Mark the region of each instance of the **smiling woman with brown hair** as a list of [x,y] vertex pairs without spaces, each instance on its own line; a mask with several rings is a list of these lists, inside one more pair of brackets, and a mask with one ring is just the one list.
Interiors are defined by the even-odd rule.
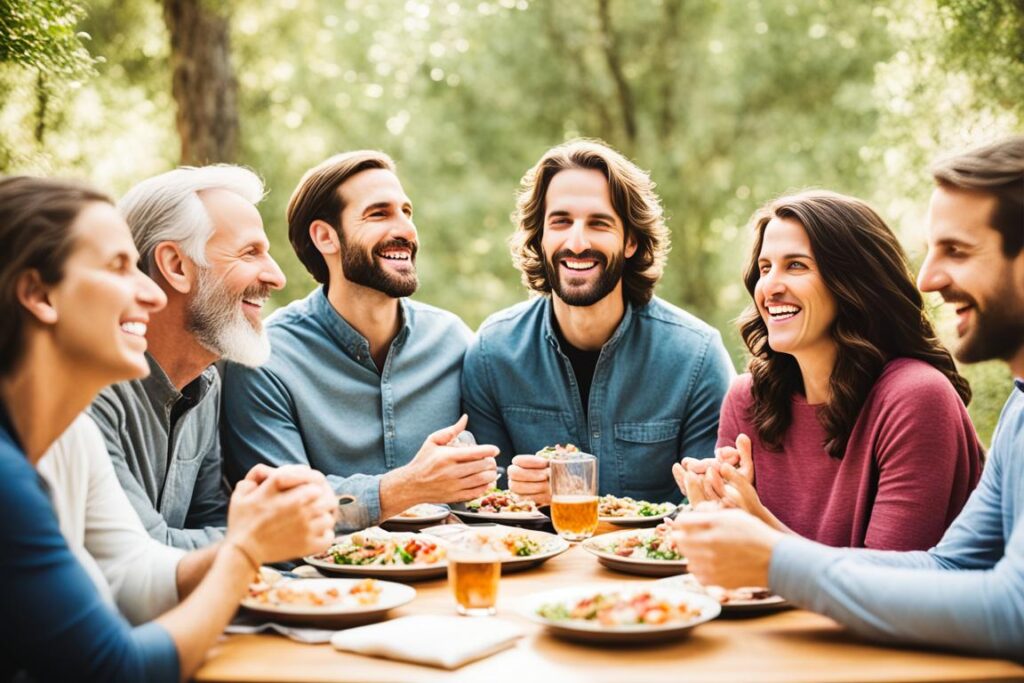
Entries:
[[231,498],[228,532],[204,576],[181,603],[149,624],[133,628],[105,601],[61,534],[51,500],[35,469],[44,453],[105,385],[147,373],[145,330],[150,315],[166,303],[161,289],[137,269],[138,255],[126,224],[106,196],[78,183],[21,177],[0,179],[0,345],[0,547],[0,681],[25,671],[33,680],[176,680],[188,678],[234,613],[258,565],[319,551],[329,543],[333,529],[332,503],[321,486],[300,485],[285,491],[278,473],[262,472],[261,480],[242,481]]
[[981,449],[965,408],[971,390],[934,334],[900,244],[881,218],[861,200],[822,190],[780,198],[757,213],[754,223],[755,244],[743,279],[754,303],[741,318],[741,333],[752,356],[748,374],[737,379],[723,404],[719,430],[719,464],[688,460],[676,468],[677,479],[693,499],[725,497],[775,525],[829,545],[894,549],[921,549],[933,546],[962,507],[981,474]]

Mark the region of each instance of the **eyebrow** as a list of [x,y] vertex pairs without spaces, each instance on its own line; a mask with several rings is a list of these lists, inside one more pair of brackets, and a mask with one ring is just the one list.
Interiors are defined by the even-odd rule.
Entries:
[[[587,218],[596,219],[601,219],[613,223],[615,222],[615,218],[613,215],[605,213],[596,213],[592,214],[588,214]],[[569,217],[570,215],[568,211],[561,210],[557,211],[552,211],[548,216],[549,218],[558,217]]]
[[[362,213],[364,214],[371,211],[391,208],[393,202],[382,201],[371,204],[365,207]],[[399,205],[402,209],[407,208],[411,211],[413,205],[409,202],[403,202]]]
[[[781,256],[782,260],[790,260],[795,259],[802,258],[810,260],[815,260],[810,255],[801,253],[791,253]],[[759,261],[766,260],[771,260],[767,257],[763,257],[763,256],[758,259]]]

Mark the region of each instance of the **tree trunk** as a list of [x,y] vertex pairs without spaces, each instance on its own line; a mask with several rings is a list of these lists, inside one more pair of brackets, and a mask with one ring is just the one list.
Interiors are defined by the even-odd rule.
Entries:
[[200,165],[219,162],[232,162],[236,159],[239,125],[237,98],[237,84],[230,57],[229,18],[215,11],[216,3],[209,0],[163,0],[164,18],[170,34],[173,96],[177,104],[176,123],[181,142],[181,164]]

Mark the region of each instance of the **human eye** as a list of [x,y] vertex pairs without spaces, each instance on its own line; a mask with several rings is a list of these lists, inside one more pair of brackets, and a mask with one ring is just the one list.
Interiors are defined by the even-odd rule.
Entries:
[[760,263],[758,266],[758,271],[762,277],[770,271],[770,264],[766,263]]
[[792,261],[788,266],[789,270],[802,271],[809,270],[808,265],[800,261]]

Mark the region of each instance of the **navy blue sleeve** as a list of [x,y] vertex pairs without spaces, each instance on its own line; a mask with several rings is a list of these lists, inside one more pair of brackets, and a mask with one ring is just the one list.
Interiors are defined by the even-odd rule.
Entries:
[[179,681],[179,661],[175,644],[165,629],[154,622],[134,629],[104,600],[70,550],[60,532],[55,513],[32,466],[8,439],[0,439],[0,560],[0,678],[5,679],[18,670],[24,670],[37,681]]

